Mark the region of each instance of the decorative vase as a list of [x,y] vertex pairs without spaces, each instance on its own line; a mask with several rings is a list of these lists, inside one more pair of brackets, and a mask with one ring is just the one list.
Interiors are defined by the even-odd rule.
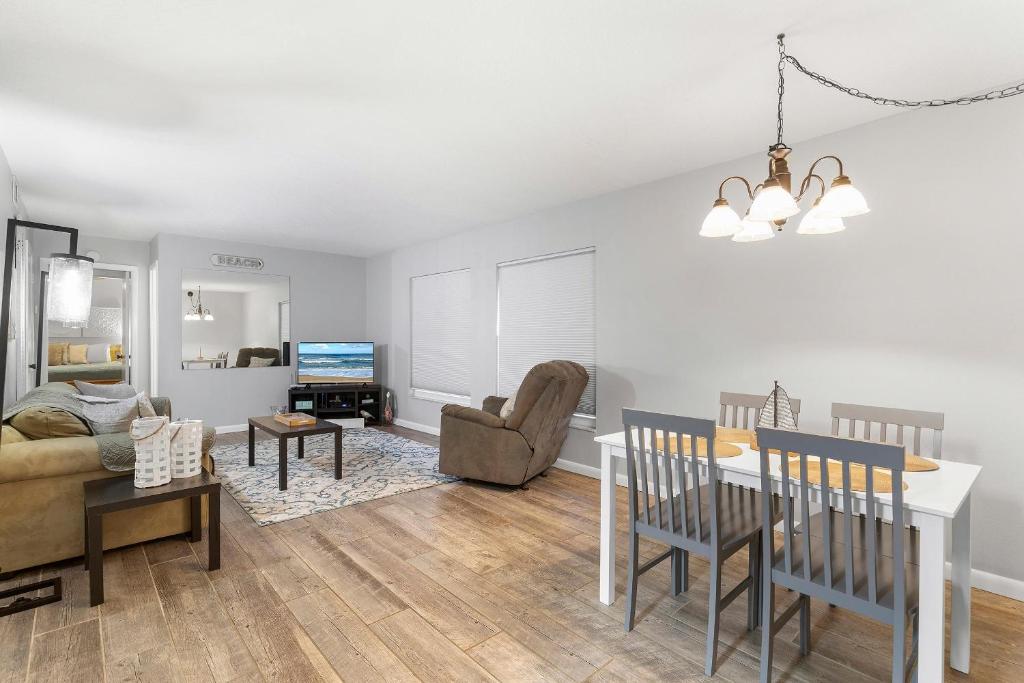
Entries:
[[393,423],[394,417],[391,394],[391,392],[387,390],[386,395],[384,411],[384,423],[389,425]]

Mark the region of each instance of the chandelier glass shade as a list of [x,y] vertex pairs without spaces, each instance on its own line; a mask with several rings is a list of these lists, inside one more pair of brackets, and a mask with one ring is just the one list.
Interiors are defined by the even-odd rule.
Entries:
[[732,236],[741,230],[741,220],[739,216],[729,205],[726,199],[718,199],[712,209],[704,220],[699,235],[707,237],[721,237]]
[[731,237],[733,242],[754,242],[775,238],[775,232],[771,223],[766,221],[756,221],[747,216],[741,223],[741,230]]
[[755,196],[750,208],[750,219],[757,221],[782,221],[799,213],[800,209],[792,195],[780,185],[778,180],[770,178]]
[[88,325],[91,311],[94,259],[73,254],[53,254],[50,261],[49,280],[49,289],[47,297],[47,319],[64,327],[73,328],[83,328]]
[[846,176],[841,175],[833,181],[830,190],[823,195],[820,201],[820,211],[822,215],[843,218],[866,214],[870,210],[864,197],[860,191],[854,187]]
[[832,234],[846,229],[841,217],[824,215],[820,207],[821,199],[815,201],[814,205],[802,218],[796,231],[798,234],[811,235],[817,235]]

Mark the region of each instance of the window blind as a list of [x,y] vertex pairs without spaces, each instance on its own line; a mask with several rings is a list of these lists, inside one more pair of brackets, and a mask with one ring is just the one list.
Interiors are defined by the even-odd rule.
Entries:
[[470,362],[472,333],[470,269],[459,270],[411,278],[411,387],[415,396],[444,400],[444,396],[431,396],[436,393],[465,398],[467,402],[470,395]]
[[593,249],[587,249],[498,265],[498,390],[500,395],[507,396],[518,389],[527,372],[538,363],[557,359],[574,361],[586,368],[590,378],[577,410],[579,415],[596,416],[596,357],[595,254]]

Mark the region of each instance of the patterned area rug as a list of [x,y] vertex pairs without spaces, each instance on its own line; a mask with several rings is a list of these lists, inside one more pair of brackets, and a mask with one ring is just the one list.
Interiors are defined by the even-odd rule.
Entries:
[[263,526],[358,503],[454,481],[455,477],[438,474],[438,448],[375,429],[344,429],[343,434],[343,479],[334,480],[334,435],[321,435],[305,438],[304,460],[297,457],[297,440],[289,439],[288,490],[278,490],[278,441],[274,439],[256,441],[256,466],[248,467],[248,443],[213,446],[212,450],[217,474],[225,488],[259,525]]

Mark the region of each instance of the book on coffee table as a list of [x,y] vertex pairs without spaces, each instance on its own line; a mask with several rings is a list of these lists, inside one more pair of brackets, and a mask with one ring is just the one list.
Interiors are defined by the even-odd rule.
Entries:
[[273,416],[275,420],[289,427],[296,427],[316,424],[316,417],[303,413],[284,413],[282,414],[276,414]]

